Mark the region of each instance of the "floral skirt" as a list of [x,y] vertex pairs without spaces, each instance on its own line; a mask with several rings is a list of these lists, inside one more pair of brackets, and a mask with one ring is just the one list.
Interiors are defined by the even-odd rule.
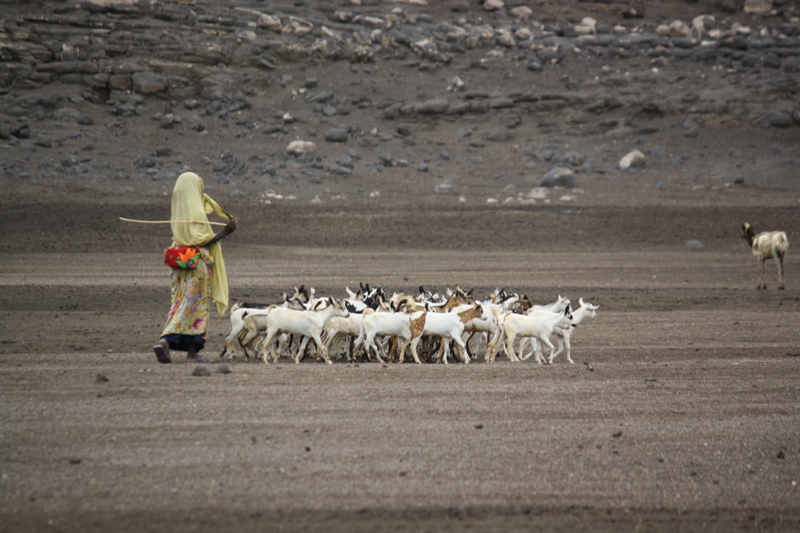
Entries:
[[188,350],[190,344],[195,344],[198,351],[204,346],[208,325],[208,320],[211,301],[211,267],[204,261],[200,261],[195,269],[173,269],[170,277],[171,289],[171,308],[161,337],[167,341],[171,349],[182,351]]

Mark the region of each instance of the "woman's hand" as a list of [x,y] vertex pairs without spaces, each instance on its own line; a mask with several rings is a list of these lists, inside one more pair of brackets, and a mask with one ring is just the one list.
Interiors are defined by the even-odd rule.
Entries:
[[226,236],[229,235],[234,232],[237,227],[237,222],[235,218],[232,218],[223,229],[223,233],[224,232]]
[[205,247],[217,242],[234,232],[237,227],[236,219],[232,218],[226,225],[207,242],[200,246]]

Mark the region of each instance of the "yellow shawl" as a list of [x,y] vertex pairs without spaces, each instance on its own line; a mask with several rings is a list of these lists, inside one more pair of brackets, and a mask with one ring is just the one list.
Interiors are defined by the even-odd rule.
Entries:
[[[209,241],[215,234],[208,223],[207,214],[215,213],[222,218],[229,220],[233,217],[204,192],[203,180],[197,174],[190,172],[185,172],[178,177],[173,191],[171,207],[171,227],[173,235],[173,246],[199,246]],[[228,284],[225,266],[220,241],[210,245],[209,250],[214,260],[211,266],[211,280],[212,298],[216,305],[220,318],[224,316],[228,306]],[[183,223],[177,221],[196,221],[205,223]]]

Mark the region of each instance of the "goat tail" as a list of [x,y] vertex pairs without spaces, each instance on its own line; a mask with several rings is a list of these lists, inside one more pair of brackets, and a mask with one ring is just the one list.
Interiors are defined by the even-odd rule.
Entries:
[[779,232],[777,235],[777,245],[776,247],[778,252],[781,256],[785,256],[789,248],[789,244],[788,239],[785,232]]

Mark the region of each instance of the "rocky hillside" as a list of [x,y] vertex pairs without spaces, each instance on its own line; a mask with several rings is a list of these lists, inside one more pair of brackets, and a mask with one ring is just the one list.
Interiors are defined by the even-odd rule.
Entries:
[[[161,197],[181,170],[192,168],[205,176],[208,186],[230,196],[269,202],[292,196],[312,200],[447,193],[456,197],[537,202],[552,191],[530,191],[535,187],[591,190],[592,178],[635,174],[647,176],[654,188],[757,183],[751,171],[789,179],[800,165],[797,142],[800,137],[800,12],[794,2],[697,2],[617,3],[611,2],[353,1],[70,0],[38,2],[1,2],[0,53],[0,183],[17,199],[88,195]],[[635,149],[642,155],[621,166],[621,159]]]

